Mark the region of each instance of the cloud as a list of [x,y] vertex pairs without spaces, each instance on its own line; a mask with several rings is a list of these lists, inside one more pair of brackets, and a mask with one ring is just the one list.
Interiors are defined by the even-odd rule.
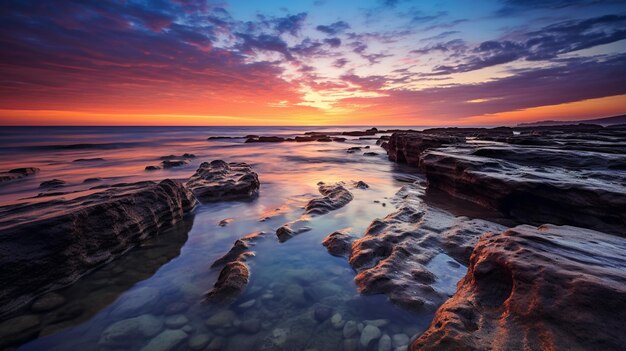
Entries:
[[324,39],[324,42],[330,46],[334,48],[337,48],[341,46],[341,40],[338,38],[327,38],[329,39]]
[[346,22],[342,21],[338,21],[329,25],[319,25],[315,28],[319,31],[329,35],[335,36],[345,31],[346,30],[351,28],[349,24]]

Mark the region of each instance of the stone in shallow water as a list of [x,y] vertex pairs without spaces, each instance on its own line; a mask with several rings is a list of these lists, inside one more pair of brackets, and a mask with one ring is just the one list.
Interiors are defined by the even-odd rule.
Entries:
[[244,320],[241,324],[241,329],[247,333],[254,334],[259,332],[261,328],[261,323],[260,319],[256,318],[251,318]]
[[221,160],[216,160],[209,163],[205,162],[201,164],[197,171],[190,178],[186,185],[200,201],[206,202],[222,200],[247,199],[257,196],[260,184],[257,173],[255,173],[247,163],[227,163]]
[[343,329],[343,334],[344,338],[348,339],[353,337],[353,336],[357,334],[358,330],[358,326],[356,322],[356,321],[351,320],[346,322]]
[[330,318],[333,313],[333,308],[329,306],[323,305],[317,305],[315,308],[314,312],[314,316],[316,320],[320,323],[325,321]]
[[196,334],[189,339],[188,344],[188,348],[195,351],[201,350],[205,348],[209,343],[211,340],[211,336],[207,334]]
[[49,293],[36,299],[31,306],[31,310],[35,312],[43,312],[51,310],[56,308],[64,304],[66,300],[62,295],[55,293]]
[[187,334],[181,330],[165,330],[159,334],[154,338],[146,345],[140,351],[168,351],[175,350],[178,345],[188,338]]
[[378,346],[378,351],[391,351],[392,347],[392,341],[390,336],[386,334],[385,334],[379,339]]
[[166,307],[165,312],[164,310],[165,315],[172,315],[181,313],[185,311],[189,308],[189,304],[188,304],[184,302],[173,302]]
[[173,315],[166,318],[165,321],[165,325],[169,328],[174,329],[178,329],[180,328],[189,322],[188,318],[184,315],[180,314],[176,314],[178,315]]
[[366,325],[361,332],[360,343],[362,347],[367,347],[373,342],[379,338],[380,338],[382,334],[379,328],[375,326],[371,325]]
[[115,306],[111,312],[112,315],[119,316],[132,316],[137,315],[155,305],[159,298],[159,290],[151,287],[141,287],[124,295],[120,302]]
[[235,312],[225,309],[227,310],[222,310],[214,314],[208,319],[204,322],[207,326],[212,328],[219,327],[228,327],[232,325],[236,318]]
[[238,306],[239,308],[246,309],[252,307],[256,303],[256,299],[252,299],[247,301],[243,303],[242,303]]
[[102,345],[110,347],[121,347],[130,345],[143,338],[153,336],[163,329],[163,322],[155,316],[146,314],[136,317],[118,321],[106,328],[101,335],[99,343]]
[[392,337],[392,341],[393,345],[395,348],[400,347],[405,347],[408,345],[409,341],[409,336],[405,334],[399,333],[398,334],[394,334]]

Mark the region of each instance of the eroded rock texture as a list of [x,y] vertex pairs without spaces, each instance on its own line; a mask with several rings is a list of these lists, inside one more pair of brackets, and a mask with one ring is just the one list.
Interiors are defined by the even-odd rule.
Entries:
[[229,303],[233,301],[238,297],[248,284],[250,274],[249,269],[246,263],[246,259],[254,254],[251,250],[251,246],[263,236],[265,232],[254,232],[236,240],[229,252],[214,262],[211,266],[213,268],[223,267],[217,281],[214,285],[213,289],[206,294],[207,301],[222,303]]
[[418,132],[413,132],[409,133],[394,133],[390,138],[389,142],[384,147],[387,151],[389,160],[401,163],[406,163],[410,165],[418,166],[421,154],[428,149],[438,148],[445,144],[463,143],[466,139],[462,136],[458,136],[447,134],[426,134]]
[[576,227],[545,225],[538,227],[523,225],[497,234],[487,234],[481,238],[472,254],[468,273],[460,283],[456,294],[439,309],[429,329],[413,343],[412,350],[576,350],[623,350],[626,339],[624,331],[626,308],[626,239]]
[[159,183],[149,182],[115,185],[101,192],[69,200],[58,199],[50,201],[12,205],[0,207],[0,281],[12,283],[0,286],[0,314],[14,310],[42,292],[72,283],[86,272],[124,252],[144,239],[181,220],[186,212],[192,209],[196,202],[191,193],[179,183],[169,180],[165,180]]
[[431,262],[440,254],[447,255],[449,263],[459,265],[453,261],[464,262],[469,261],[469,253],[481,234],[490,231],[502,231],[504,227],[494,223],[480,220],[471,220],[465,217],[455,217],[448,213],[425,205],[420,198],[424,189],[416,184],[404,186],[393,200],[398,209],[382,219],[377,219],[372,222],[363,236],[353,242],[349,262],[358,273],[355,278],[359,291],[366,294],[385,294],[394,302],[404,307],[416,310],[434,310],[445,301],[452,292],[445,289],[433,287],[439,279],[430,267]]
[[353,197],[352,193],[346,188],[342,182],[331,184],[326,184],[321,181],[318,185],[318,190],[324,197],[313,198],[305,207],[305,214],[312,215],[321,215],[340,208],[352,201]]
[[260,184],[257,173],[255,173],[247,163],[227,163],[221,160],[216,160],[209,163],[203,162],[195,173],[188,181],[186,185],[193,193],[199,201],[204,202],[238,199],[247,199],[257,196]]

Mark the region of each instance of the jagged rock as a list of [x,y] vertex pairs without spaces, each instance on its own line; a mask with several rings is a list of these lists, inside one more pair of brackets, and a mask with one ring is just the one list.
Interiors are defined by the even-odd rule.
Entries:
[[34,167],[27,167],[21,168],[12,169],[6,172],[0,172],[0,183],[2,183],[23,178],[33,174],[38,173],[41,169]]
[[229,163],[219,160],[215,160],[210,163],[204,162],[189,180],[186,185],[200,201],[206,202],[222,200],[241,199],[246,199],[254,197],[258,195],[260,183],[257,174],[245,163]]
[[312,229],[309,225],[309,220],[307,216],[302,216],[302,217],[294,221],[287,223],[283,225],[277,229],[276,234],[280,242],[284,242],[288,240],[294,236],[311,230]]
[[466,138],[447,134],[443,135],[435,134],[426,134],[418,132],[410,133],[396,133],[392,134],[387,145],[385,147],[389,160],[401,163],[406,163],[410,165],[418,166],[421,154],[428,149],[438,148],[445,144],[464,143]]
[[330,234],[324,239],[322,243],[327,249],[330,254],[334,256],[349,256],[351,252],[352,248],[352,242],[355,238],[345,230],[340,230],[342,231],[337,231]]
[[249,269],[245,262],[247,257],[254,255],[249,249],[252,244],[263,236],[264,232],[255,232],[236,240],[230,251],[212,264],[211,267],[219,267],[224,266],[212,290],[206,294],[206,300],[223,303],[229,303],[235,300],[247,285],[249,278]]
[[544,225],[537,227],[522,225],[498,234],[489,234],[482,236],[472,254],[468,274],[460,281],[457,293],[439,309],[428,330],[411,345],[413,350],[622,350],[626,341],[626,335],[623,328],[626,311],[626,239],[590,230],[567,226]]
[[321,215],[340,208],[344,206],[353,199],[352,193],[345,188],[343,183],[326,184],[320,181],[318,190],[323,196],[323,197],[311,199],[305,207],[305,214],[312,215]]
[[[448,213],[425,205],[421,199],[424,189],[415,183],[403,187],[391,201],[397,205],[397,210],[384,218],[374,220],[367,229],[364,235],[353,242],[349,263],[358,273],[355,279],[359,292],[367,294],[386,294],[391,301],[409,309],[418,310],[433,311],[446,300],[451,292],[433,288],[438,278],[429,269],[429,263],[443,251],[460,262],[467,261],[465,247],[472,247],[480,235],[487,231],[502,231],[505,227],[487,221],[473,220],[463,217],[455,217]],[[462,249],[446,251],[449,247],[459,245]]]
[[160,232],[172,224],[181,220],[186,213],[193,208],[196,202],[191,193],[180,184],[170,180],[165,180],[159,183],[149,182],[115,185],[103,191],[69,200],[58,199],[45,202],[25,203],[0,207],[0,267],[0,281],[13,283],[0,285],[0,315],[25,304],[39,294],[73,282],[89,270],[125,252],[148,237]]

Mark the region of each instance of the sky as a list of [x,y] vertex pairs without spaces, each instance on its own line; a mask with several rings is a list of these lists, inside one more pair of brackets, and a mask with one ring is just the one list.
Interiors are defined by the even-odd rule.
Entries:
[[0,5],[0,125],[424,125],[507,125],[538,120],[578,120],[626,113],[626,1],[572,0],[523,0],[437,1],[386,0],[338,1],[324,0],[140,1],[68,1],[3,1]]

